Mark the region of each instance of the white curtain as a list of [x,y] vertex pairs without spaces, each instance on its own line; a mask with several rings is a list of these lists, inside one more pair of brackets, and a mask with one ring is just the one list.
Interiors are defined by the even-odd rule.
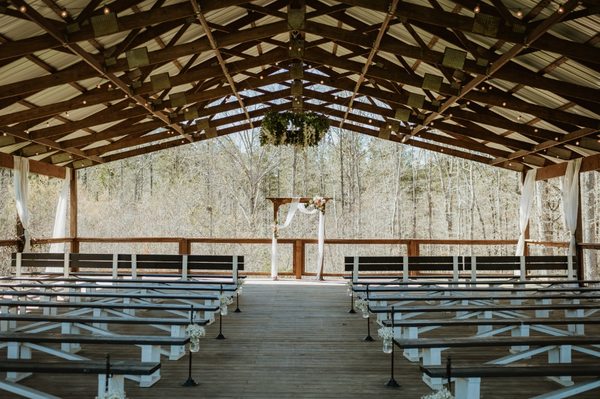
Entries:
[[521,193],[519,213],[519,223],[520,233],[517,245],[516,256],[520,256],[524,255],[525,245],[525,233],[529,220],[530,213],[534,197],[536,177],[536,169],[532,169],[527,172],[526,176],[521,188],[522,192]]
[[28,207],[28,186],[29,164],[29,160],[18,156],[14,156],[14,167],[13,182],[15,193],[15,198],[18,216],[24,229],[25,241],[24,252],[29,252],[30,248],[29,217],[30,218]]
[[289,226],[298,208],[300,197],[295,197],[297,198],[292,198],[292,202],[290,203],[287,215],[285,222],[281,225],[277,224],[273,226],[272,243],[271,275],[272,279],[276,279],[278,275],[278,262],[277,241],[278,231],[285,228]]
[[574,256],[576,247],[576,239],[575,235],[577,226],[577,218],[579,202],[579,172],[581,165],[582,157],[568,162],[566,172],[563,181],[562,199],[563,201],[563,209],[565,217],[565,223],[569,232],[570,242],[568,256]]
[[[70,190],[71,172],[71,168],[66,168],[64,181],[58,200],[56,208],[54,225],[52,238],[62,238],[66,236],[66,230],[67,208]],[[52,243],[49,252],[54,253],[65,253],[65,243]]]

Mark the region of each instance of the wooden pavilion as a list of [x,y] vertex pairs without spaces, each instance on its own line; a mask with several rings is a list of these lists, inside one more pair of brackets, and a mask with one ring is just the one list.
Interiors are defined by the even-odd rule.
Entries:
[[[537,181],[563,176],[570,161],[581,159],[579,173],[600,170],[600,0],[409,0],[197,0],[0,0],[0,167],[14,168],[15,156],[28,158],[30,172],[60,178],[71,177],[69,231],[66,239],[39,239],[37,243],[68,242],[71,252],[78,252],[81,239],[77,230],[77,170],[257,128],[267,111],[313,111],[327,116],[333,127],[523,173],[535,169]],[[294,276],[304,275],[304,246],[312,240],[280,240],[294,246]],[[600,244],[583,242],[580,206],[576,235],[580,276],[583,271],[583,250],[600,250]],[[216,239],[161,238],[162,242],[178,242],[180,254],[189,254],[193,242],[234,242]],[[402,240],[410,255],[418,255],[423,240]],[[1,240],[0,245],[19,249],[20,240]],[[248,239],[235,242],[268,243],[268,239]]]

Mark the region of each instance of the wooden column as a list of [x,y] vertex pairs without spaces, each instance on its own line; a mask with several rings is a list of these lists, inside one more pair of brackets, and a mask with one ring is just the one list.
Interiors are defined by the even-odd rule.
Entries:
[[[523,255],[525,256],[529,256],[530,255],[529,250],[528,241],[530,237],[530,224],[529,219],[528,219],[526,228],[524,234],[524,241],[525,239],[524,246],[524,251]],[[521,182],[524,186],[526,175],[526,171],[521,172]]]
[[582,206],[582,201],[581,178],[581,171],[578,175],[579,183],[578,202],[577,221],[577,225],[575,233],[576,245],[575,251],[576,259],[577,276],[579,280],[583,280],[585,275],[584,272],[584,256],[583,249],[580,245],[581,242],[583,242],[583,229]]
[[77,180],[77,171],[74,169],[67,169],[67,173],[71,173],[70,187],[69,212],[69,222],[70,220],[69,231],[70,237],[72,238],[71,245],[71,253],[79,253],[78,228],[78,203]]
[[419,242],[416,240],[410,240],[408,246],[408,256],[420,256]]
[[293,272],[296,278],[297,279],[301,279],[304,273],[305,269],[305,244],[303,240],[295,240],[293,246]]
[[190,253],[190,243],[188,239],[182,238],[179,242],[179,254],[182,255],[189,255]]

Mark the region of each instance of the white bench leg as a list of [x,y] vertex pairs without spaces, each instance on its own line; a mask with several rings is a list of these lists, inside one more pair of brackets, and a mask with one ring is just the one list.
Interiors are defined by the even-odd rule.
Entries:
[[[404,349],[403,356],[411,362],[415,362],[419,361],[419,348],[411,348],[409,349]],[[418,339],[418,327],[405,327],[404,330],[404,338],[409,339]]]
[[[571,364],[571,345],[560,345],[562,346],[555,347],[549,350],[548,355],[548,363],[553,364],[558,364],[562,363]],[[556,382],[561,385],[566,386],[570,386],[574,384],[570,376],[553,376],[547,378]]]
[[[9,342],[7,348],[7,359],[31,359],[31,349],[16,342]],[[15,382],[19,381],[31,375],[33,373],[11,372],[6,372],[6,378],[8,381]]]
[[[442,348],[422,348],[423,366],[441,366],[441,354]],[[432,378],[425,374],[424,373],[422,378],[425,383],[431,388],[435,390],[440,390],[443,386],[443,380],[440,378]]]
[[[584,324],[569,324],[567,328],[570,333],[574,335],[585,335],[584,326]],[[583,318],[585,317],[584,310],[582,309],[578,309],[574,310],[565,310],[565,317],[568,318]]]
[[[516,337],[525,337],[529,336],[529,325],[521,325],[517,327],[516,327],[511,330],[511,336]],[[529,346],[525,345],[520,345],[522,346],[513,346],[510,348],[510,352],[513,353],[517,353],[525,351],[529,349]]]
[[[93,317],[102,317],[106,315],[106,313],[103,309],[95,308],[93,310]],[[107,330],[107,324],[105,323],[93,323],[92,325],[97,328]]]
[[[124,392],[124,375],[112,375],[109,381],[108,392]],[[106,394],[106,374],[98,374],[98,386],[97,399],[104,399]]]
[[[153,345],[142,345],[141,362],[160,362],[161,347]],[[154,374],[148,375],[144,375],[140,377],[140,387],[150,387],[160,379],[160,368],[153,373]]]
[[[547,318],[551,315],[549,310],[536,310],[535,313],[535,317],[540,318]],[[542,299],[540,300],[535,300],[536,304],[540,304],[544,305],[551,304],[551,299]]]
[[[0,321],[0,331],[4,332],[8,331],[9,327],[9,325],[8,321],[4,320],[2,321]],[[1,306],[0,309],[0,314],[8,314],[10,313],[8,307],[9,306]]]
[[[181,358],[185,355],[186,351],[185,345],[173,345],[170,347],[169,360],[177,360]],[[185,331],[184,326],[174,325],[171,328],[171,337],[185,337]]]
[[455,381],[455,399],[480,399],[480,388],[481,378],[456,378]]
[[[492,331],[492,326],[490,325],[478,325],[477,329],[477,333],[480,334],[486,333]],[[492,312],[490,311],[484,311],[478,315],[478,319],[491,319],[492,317]]]

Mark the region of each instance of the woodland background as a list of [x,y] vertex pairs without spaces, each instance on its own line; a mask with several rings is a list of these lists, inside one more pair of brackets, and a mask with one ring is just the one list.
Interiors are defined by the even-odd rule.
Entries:
[[[318,147],[300,150],[289,147],[261,147],[258,143],[258,132],[245,132],[78,171],[79,199],[79,235],[83,237],[133,237],[144,236],[207,237],[271,237],[272,205],[265,197],[290,196],[328,196],[335,200],[328,205],[326,216],[326,234],[328,238],[391,238],[518,239],[519,173],[514,172],[332,128],[324,141]],[[560,190],[562,179],[553,179],[547,182],[538,182],[536,198],[531,215],[530,234],[532,240],[566,241]],[[33,237],[51,237],[56,203],[62,183],[60,179],[30,175],[31,233]],[[596,242],[600,231],[600,208],[599,173],[591,172],[582,175],[584,242]],[[193,253],[234,253],[246,255],[251,270],[267,271],[270,267],[270,245],[222,245],[194,244]],[[14,238],[16,215],[13,195],[11,170],[0,168],[0,239]],[[370,253],[403,254],[404,246],[358,246],[326,245],[325,270],[341,272],[343,256]],[[173,244],[108,245],[82,244],[81,252],[101,252],[176,253],[178,247]],[[497,254],[514,255],[515,246],[478,247],[422,246],[421,254]],[[280,237],[316,238],[317,217],[298,214],[290,227],[281,231]],[[280,270],[291,270],[291,245],[281,247]],[[599,276],[595,251],[586,251],[586,263],[591,273],[588,277]],[[311,244],[307,256],[307,270],[314,270],[316,246]],[[11,248],[0,248],[0,267],[6,269]],[[548,250],[532,246],[532,254],[564,253],[563,249]],[[286,211],[284,207],[279,219],[284,220]],[[39,246],[34,250],[45,251],[44,247]]]

